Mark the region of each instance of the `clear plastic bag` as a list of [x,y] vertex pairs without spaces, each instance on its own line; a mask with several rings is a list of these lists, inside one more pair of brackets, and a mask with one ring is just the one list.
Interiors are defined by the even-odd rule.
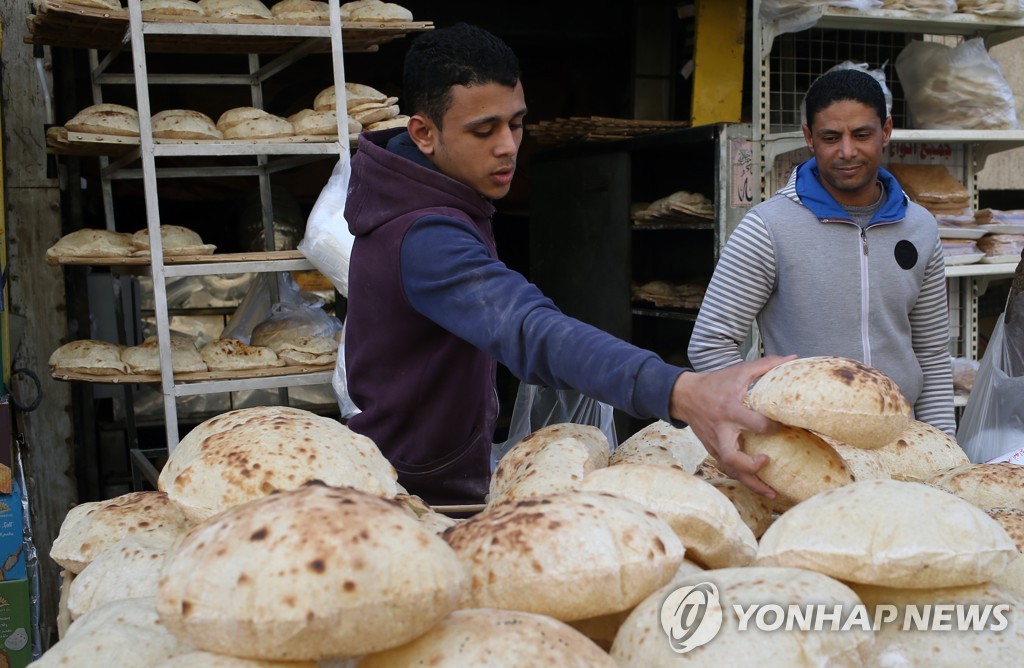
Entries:
[[341,415],[342,419],[348,419],[361,412],[352,399],[347,387],[347,382],[344,345],[345,331],[343,326],[340,338],[335,369],[332,378],[332,384]]
[[980,364],[969,400],[960,422],[957,439],[972,463],[986,462],[1024,448],[1024,376],[1010,376],[1012,369],[1024,369],[1024,342],[1005,335],[1004,317],[1000,315]]
[[344,217],[344,213],[351,170],[348,153],[342,155],[314,205],[306,224],[304,236],[298,245],[298,249],[334,286],[343,296],[347,297],[349,264],[354,238]]
[[936,42],[913,41],[902,50],[895,61],[895,67],[905,94],[913,127],[921,129],[968,129],[1013,130],[1019,129],[1013,92],[1002,73],[1000,66],[989,54],[981,38],[972,38],[954,47]]
[[521,382],[514,405],[507,439],[503,442],[493,444],[491,463],[492,471],[503,456],[524,437],[548,425],[566,423],[589,425],[598,427],[609,441],[610,449],[614,450],[618,443],[614,420],[614,409],[607,404],[572,390],[562,390]]

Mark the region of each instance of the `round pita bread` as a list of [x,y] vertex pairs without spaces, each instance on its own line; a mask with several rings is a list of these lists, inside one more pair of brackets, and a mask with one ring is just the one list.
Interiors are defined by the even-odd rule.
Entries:
[[986,509],[986,513],[1000,524],[1010,537],[1015,543],[1019,551],[1024,552],[1024,510],[1017,508],[998,507]]
[[167,554],[181,537],[157,532],[148,532],[139,534],[130,534],[103,550],[71,581],[67,604],[70,617],[73,621],[90,611],[113,601],[132,598],[153,597],[157,596],[160,571]]
[[197,2],[190,0],[142,0],[140,2],[143,18],[150,18],[163,16],[182,17],[180,16],[198,17],[206,15],[203,9]]
[[64,373],[81,373],[102,376],[120,375],[129,373],[129,367],[121,359],[122,346],[104,341],[93,339],[83,339],[69,342],[61,346],[50,355],[48,362],[52,374],[57,375]]
[[461,607],[485,607],[534,612],[565,621],[598,616],[628,609],[670,578],[683,560],[684,547],[665,521],[636,503],[610,494],[576,491],[510,502],[491,507],[447,530],[443,536],[455,550],[470,576],[470,586]]
[[400,110],[398,105],[392,105],[388,106],[364,109],[360,111],[349,111],[350,115],[357,121],[364,126],[368,126],[381,121],[388,120],[397,116]]
[[79,573],[102,552],[127,536],[146,534],[156,534],[148,539],[173,541],[188,531],[191,525],[180,507],[163,492],[142,491],[128,493],[108,500],[82,503],[69,510],[51,547],[50,556],[60,566],[73,573]]
[[617,446],[609,460],[609,465],[624,463],[646,463],[658,465],[675,465],[688,473],[694,473],[707,455],[706,449],[690,427],[678,428],[663,420],[658,420],[638,431]]
[[242,106],[229,109],[221,114],[216,122],[216,128],[223,133],[238,124],[244,121],[258,119],[267,117],[269,113],[262,109],[249,106]]
[[338,131],[337,118],[337,113],[333,110],[316,111],[311,109],[305,109],[289,117],[296,135],[336,135]]
[[[202,255],[212,254],[216,250],[216,245],[204,244],[199,234],[188,228],[176,225],[160,225],[160,232],[163,256]],[[150,247],[150,237],[148,228],[142,228],[131,235],[131,252],[132,256],[149,255]]]
[[[871,632],[857,627],[847,630],[827,630],[810,632],[762,631],[751,621],[743,631],[739,630],[739,617],[732,612],[734,604],[746,609],[755,604],[796,605],[802,607],[820,605],[831,611],[836,605],[847,611],[860,602],[855,593],[844,584],[821,574],[799,569],[746,567],[706,571],[679,578],[650,595],[633,610],[616,635],[611,654],[621,668],[665,668],[693,663],[704,666],[740,666],[755,665],[759,668],[812,668],[822,666],[860,666],[859,655],[867,651],[872,642]],[[705,615],[723,614],[721,628],[711,641],[686,655],[675,652],[662,626],[662,607],[669,595],[680,587],[701,587],[705,591],[710,590],[709,583],[717,587],[717,598],[710,597]]]
[[744,522],[751,530],[755,538],[759,538],[773,521],[773,508],[767,499],[755,493],[741,483],[731,478],[722,477],[711,479],[707,481],[729,499],[736,509]]
[[413,21],[413,15],[407,8],[395,3],[389,3],[378,0],[363,0],[355,2],[344,3],[341,7],[342,19],[346,21]]
[[756,474],[777,492],[777,496],[769,503],[780,512],[821,492],[852,483],[854,479],[841,457],[822,438],[804,429],[782,425],[775,433],[761,434],[742,432],[739,437],[740,450],[752,456],[763,454],[770,460]]
[[60,258],[81,257],[109,258],[116,257],[127,257],[131,250],[131,234],[101,229],[81,229],[64,236],[46,251],[45,257],[47,264],[54,266],[58,265]]
[[404,646],[363,657],[358,668],[411,668],[428,665],[434,668],[464,668],[470,666],[486,666],[490,668],[536,668],[557,666],[561,668],[616,668],[614,661],[596,645],[570,626],[549,617],[525,612],[489,609],[468,609],[454,612],[422,636]]
[[158,616],[155,597],[118,600],[95,609],[76,620],[70,625],[64,637],[46,651],[40,659],[31,664],[34,668],[54,668],[72,666],[83,668],[95,668],[121,666],[151,666],[176,655],[190,651],[190,647],[169,633]]
[[243,120],[224,131],[224,139],[263,139],[289,137],[295,134],[293,126],[287,119],[267,113],[264,117]]
[[201,650],[249,658],[299,661],[365,654],[397,646],[420,636],[455,609],[466,583],[466,575],[452,549],[439,537],[425,529],[395,503],[354,489],[339,489],[316,483],[258,499],[224,512],[191,531],[165,565],[160,585],[159,612],[168,629]]
[[270,368],[285,366],[285,362],[278,357],[270,348],[249,345],[235,339],[217,339],[204,345],[199,352],[210,371],[246,370]]
[[854,480],[892,479],[892,476],[880,453],[884,448],[870,450],[850,446],[824,436],[820,437],[830,445],[843,461]]
[[[126,348],[121,352],[121,360],[126,363],[133,374],[157,374],[161,373],[159,355],[159,343],[157,337],[150,337],[139,345]],[[172,334],[171,345],[172,369],[174,373],[198,372],[207,371],[207,366],[191,338]]]
[[642,464],[622,464],[596,470],[586,475],[580,487],[582,491],[605,492],[621,496],[636,502],[655,513],[667,522],[685,547],[687,558],[709,568],[719,568],[748,565],[752,562],[757,550],[756,539],[731,502],[716,488],[689,473],[675,469]]
[[578,488],[585,475],[593,470],[607,466],[610,447],[607,439],[598,427],[568,423],[548,425],[528,435],[506,452],[497,465],[490,482],[488,504],[493,505],[503,501],[524,499]]
[[[172,109],[158,112],[151,117],[153,138],[180,139],[211,139],[216,140],[223,139],[223,135],[216,127],[212,119],[207,115],[197,111],[181,109]],[[201,0],[201,5],[210,0]],[[208,9],[206,15],[210,15]]]
[[880,457],[894,479],[920,481],[928,478],[936,472],[969,463],[969,459],[954,438],[929,424],[912,419],[906,428],[894,442],[888,444],[877,450]]
[[[138,112],[133,108],[116,104],[103,103],[89,106],[81,110],[65,123],[65,127],[68,131],[123,136],[139,136],[140,129]],[[120,5],[113,0],[119,9]]]
[[329,21],[329,4],[318,0],[282,0],[271,6],[271,12],[275,20],[283,21],[292,20],[315,21]]
[[918,588],[964,586],[984,582],[1001,573],[1018,553],[1014,544],[1004,530],[981,510],[953,495],[923,484],[891,480],[871,480],[855,483],[817,495],[787,511],[770,526],[761,538],[756,564],[766,566],[783,566],[805,568],[853,582],[894,587]]
[[226,19],[233,18],[264,19],[274,18],[271,12],[260,0],[199,0],[199,4],[204,10],[207,16]]
[[910,418],[910,406],[893,381],[878,370],[851,359],[836,357],[820,356],[796,359],[773,368],[759,379],[747,395],[747,403],[753,409],[785,425],[800,427],[828,436],[854,447],[877,448],[893,441],[904,431]]
[[[867,608],[872,619],[876,618],[875,610],[879,606],[896,606],[897,619],[881,625],[874,634],[875,641],[864,665],[879,666],[997,666],[1016,665],[1024,648],[1024,627],[1013,621],[1013,611],[1003,611],[1010,623],[1009,627],[999,631],[987,629],[957,631],[957,611],[964,605],[1010,605],[1016,612],[1024,602],[1013,591],[994,583],[987,583],[974,586],[937,589],[899,589],[861,585],[852,586]],[[954,610],[949,630],[928,630],[927,625],[919,626],[907,612],[908,606],[917,606],[918,613],[949,605]],[[998,623],[993,615],[987,623]]]
[[313,109],[317,111],[336,110],[336,87],[332,85],[324,89],[317,94],[314,99]]
[[934,473],[926,482],[958,496],[983,509],[998,507],[1016,508],[1024,510],[1024,466],[1007,462],[999,463],[979,463],[962,465]]
[[158,486],[189,516],[201,521],[227,509],[277,491],[296,489],[308,481],[317,480],[340,487],[348,486],[391,499],[397,493],[396,472],[370,439],[355,433],[335,420],[299,409],[269,406],[235,410],[207,420],[190,431],[172,451],[158,478]]

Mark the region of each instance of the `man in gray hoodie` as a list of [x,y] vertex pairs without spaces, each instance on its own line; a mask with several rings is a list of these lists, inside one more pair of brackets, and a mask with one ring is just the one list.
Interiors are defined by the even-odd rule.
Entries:
[[907,198],[896,179],[880,165],[893,128],[880,84],[870,75],[858,70],[835,70],[818,78],[807,93],[804,137],[813,157],[796,168],[786,186],[747,213],[723,249],[694,327],[688,350],[691,363],[700,371],[719,369],[741,362],[739,348],[756,317],[766,354],[807,356],[828,355],[848,357],[875,367],[893,379],[914,409],[915,418],[953,435],[955,431],[943,254],[934,216]]

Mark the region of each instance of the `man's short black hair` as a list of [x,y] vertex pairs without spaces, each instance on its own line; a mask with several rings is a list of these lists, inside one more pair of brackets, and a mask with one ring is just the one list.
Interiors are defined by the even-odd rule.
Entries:
[[861,103],[874,109],[879,117],[880,122],[884,123],[887,117],[885,96],[881,84],[871,75],[858,69],[841,69],[828,72],[817,79],[811,86],[805,97],[805,109],[807,126],[812,127],[817,113],[837,102],[850,100]]
[[459,22],[453,26],[424,33],[411,44],[404,61],[402,105],[413,114],[423,114],[441,128],[443,116],[451,105],[451,87],[496,83],[513,88],[519,80],[519,62],[513,51],[500,39],[482,28]]

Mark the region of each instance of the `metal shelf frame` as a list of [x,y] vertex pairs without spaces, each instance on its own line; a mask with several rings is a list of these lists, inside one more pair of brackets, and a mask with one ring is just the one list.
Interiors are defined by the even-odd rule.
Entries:
[[[259,180],[266,251],[274,251],[273,212],[269,175],[329,156],[347,159],[350,153],[346,118],[339,114],[337,140],[325,142],[292,142],[270,143],[250,142],[156,143],[152,135],[150,85],[234,85],[249,86],[252,106],[263,109],[262,83],[311,53],[322,51],[329,42],[333,67],[333,79],[339,98],[338,108],[344,109],[345,80],[340,2],[329,2],[329,24],[325,26],[296,25],[148,23],[143,19],[139,0],[128,0],[128,30],[120,48],[110,52],[101,60],[96,50],[90,50],[90,71],[94,103],[101,103],[103,85],[134,85],[140,128],[139,146],[113,161],[105,156],[99,159],[106,229],[116,230],[111,185],[113,180],[142,179],[145,196],[146,223],[151,245],[149,272],[152,276],[166,436],[169,452],[177,445],[179,438],[176,397],[241,390],[279,388],[330,383],[332,372],[323,372],[269,377],[183,383],[174,381],[170,344],[170,322],[165,279],[176,276],[305,270],[313,268],[307,260],[273,260],[164,265],[157,186],[159,178],[201,178],[205,176],[256,176]],[[248,72],[219,74],[148,74],[146,35],[219,36],[300,37],[309,39],[261,66],[259,54],[248,54]],[[217,166],[158,168],[156,158],[215,156],[254,158],[254,164]],[[108,71],[124,46],[131,51],[132,73],[117,73]],[[116,299],[121,297],[123,274],[114,281]]]

